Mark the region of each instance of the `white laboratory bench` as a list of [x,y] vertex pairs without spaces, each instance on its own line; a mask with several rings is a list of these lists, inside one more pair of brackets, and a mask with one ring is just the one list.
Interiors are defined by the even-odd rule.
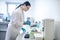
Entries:
[[0,31],[6,31],[7,30],[8,24],[10,22],[0,21]]
[[21,35],[17,35],[19,36],[15,39],[17,40],[43,40],[43,32],[42,34],[38,33],[34,33],[35,38],[23,38],[25,37]]
[[[34,32],[34,38],[29,37],[31,38],[24,38],[25,33],[21,34],[23,35],[17,35],[19,36],[15,39],[18,40],[43,40],[43,32],[42,31],[40,32]],[[24,26],[23,28],[24,28],[28,31],[30,32],[32,28],[33,29],[35,28],[31,27],[29,29],[29,26],[25,25]]]

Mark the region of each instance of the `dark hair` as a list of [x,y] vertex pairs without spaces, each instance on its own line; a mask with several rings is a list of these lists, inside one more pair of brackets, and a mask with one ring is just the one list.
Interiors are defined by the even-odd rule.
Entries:
[[19,5],[16,9],[20,7],[22,5],[31,6],[30,2],[29,1],[25,1],[24,3]]

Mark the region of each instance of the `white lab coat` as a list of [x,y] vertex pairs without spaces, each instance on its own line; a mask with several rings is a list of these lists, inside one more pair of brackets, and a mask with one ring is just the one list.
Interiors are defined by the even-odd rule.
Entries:
[[10,24],[9,22],[8,27],[6,34],[6,36],[5,40],[16,40],[16,37],[21,34],[19,33],[21,32],[19,32],[21,27],[22,27],[24,20],[24,14],[22,9],[20,8],[16,9],[12,14]]

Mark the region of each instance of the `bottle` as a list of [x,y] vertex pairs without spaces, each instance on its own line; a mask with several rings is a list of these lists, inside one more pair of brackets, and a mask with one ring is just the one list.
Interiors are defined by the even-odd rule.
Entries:
[[34,39],[34,32],[30,32],[30,38],[33,39]]

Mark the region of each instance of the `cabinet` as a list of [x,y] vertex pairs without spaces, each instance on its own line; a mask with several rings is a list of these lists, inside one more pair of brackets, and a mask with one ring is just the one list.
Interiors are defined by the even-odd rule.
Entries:
[[52,19],[45,19],[43,20],[44,32],[44,40],[54,40],[54,20]]
[[6,31],[8,26],[8,22],[0,22],[0,40],[5,40]]

